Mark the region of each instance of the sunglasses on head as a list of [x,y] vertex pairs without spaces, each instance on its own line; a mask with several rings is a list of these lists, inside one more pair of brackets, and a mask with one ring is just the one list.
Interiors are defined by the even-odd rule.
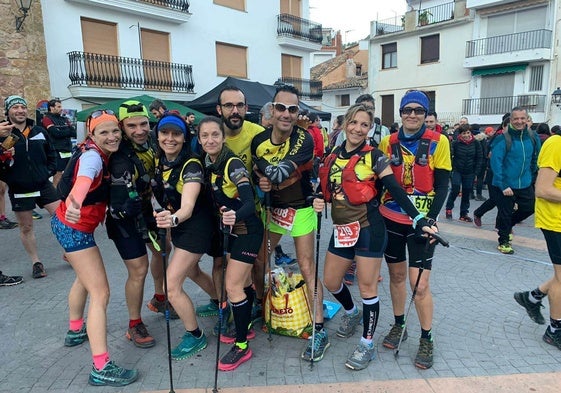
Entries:
[[282,112],[288,110],[290,114],[294,114],[298,113],[300,109],[298,105],[288,105],[278,102],[273,102],[272,104],[274,109],[277,111]]
[[115,115],[115,114],[112,110],[108,109],[104,109],[100,110],[97,110],[93,112],[90,114],[90,118],[93,119],[97,118],[103,115],[104,113],[110,115]]
[[401,109],[401,113],[405,115],[409,115],[414,112],[416,116],[417,115],[422,115],[426,114],[426,110],[424,108],[420,107],[410,108],[412,107],[405,107]]
[[144,105],[140,103],[136,104],[124,104],[124,103],[119,106],[127,109],[127,113],[133,113],[140,112],[144,112]]

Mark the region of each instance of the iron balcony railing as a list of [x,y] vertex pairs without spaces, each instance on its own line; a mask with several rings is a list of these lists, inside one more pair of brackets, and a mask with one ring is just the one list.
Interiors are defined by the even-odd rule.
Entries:
[[502,115],[505,113],[510,112],[513,107],[521,107],[528,110],[528,112],[545,112],[546,95],[529,94],[527,95],[496,97],[484,98],[464,99],[462,107],[464,115]]
[[300,93],[300,97],[307,98],[313,100],[321,100],[323,95],[322,88],[322,80],[312,80],[304,79],[289,77],[282,77],[278,79],[278,82],[291,85],[297,88]]
[[288,14],[279,14],[278,19],[277,34],[280,36],[286,36],[306,40],[315,43],[321,44],[323,39],[322,29],[322,25],[317,23]]
[[69,77],[72,85],[111,88],[140,88],[150,90],[164,90],[193,93],[194,85],[191,65],[180,64],[136,58],[132,58],[74,51],[68,53],[70,66]]
[[189,12],[189,7],[190,5],[188,0],[138,0],[138,1],[168,8],[174,10],[185,12]]
[[431,7],[420,9],[418,10],[417,19],[417,26],[423,26],[429,24],[437,23],[448,20],[454,19],[454,2],[447,3]]
[[552,44],[552,30],[540,29],[542,30],[536,30],[497,36],[469,41],[466,44],[466,58],[484,55],[496,54],[512,52],[523,50],[542,48],[551,48]]
[[396,16],[393,18],[384,19],[384,20],[375,21],[375,34],[376,36],[385,34],[392,33],[404,30],[405,16]]

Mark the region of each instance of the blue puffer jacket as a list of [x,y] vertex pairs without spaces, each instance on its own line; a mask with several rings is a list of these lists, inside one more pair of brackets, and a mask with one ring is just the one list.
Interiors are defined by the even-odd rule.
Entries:
[[520,131],[509,126],[508,131],[511,137],[512,143],[509,151],[507,152],[505,139],[505,135],[498,135],[494,140],[491,146],[491,150],[490,165],[494,175],[492,184],[502,190],[504,190],[509,187],[512,189],[521,189],[529,187],[532,184],[537,172],[537,158],[541,145],[539,138],[535,138],[533,143],[527,129]]

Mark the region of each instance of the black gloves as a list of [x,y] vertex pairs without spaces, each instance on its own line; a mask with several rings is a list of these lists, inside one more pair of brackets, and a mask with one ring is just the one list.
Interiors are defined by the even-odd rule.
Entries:
[[422,235],[426,234],[425,233],[422,228],[425,226],[430,226],[428,227],[436,226],[436,220],[435,220],[431,218],[422,218],[417,221],[415,228],[415,239],[417,243],[424,243],[427,241],[427,237]]
[[142,200],[139,195],[133,198],[128,198],[122,206],[120,211],[117,214],[119,218],[123,219],[129,217],[135,217],[141,213],[142,209]]

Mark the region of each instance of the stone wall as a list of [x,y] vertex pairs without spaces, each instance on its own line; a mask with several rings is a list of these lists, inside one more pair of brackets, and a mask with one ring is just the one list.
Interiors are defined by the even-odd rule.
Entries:
[[0,102],[2,106],[0,119],[4,119],[3,101],[6,96],[13,94],[21,95],[28,101],[29,109],[29,117],[35,118],[34,109],[38,101],[50,98],[50,87],[46,56],[46,50],[40,0],[34,0],[20,32],[16,32],[15,25],[15,19],[20,13],[15,0],[0,0],[0,13],[3,23],[0,24]]

